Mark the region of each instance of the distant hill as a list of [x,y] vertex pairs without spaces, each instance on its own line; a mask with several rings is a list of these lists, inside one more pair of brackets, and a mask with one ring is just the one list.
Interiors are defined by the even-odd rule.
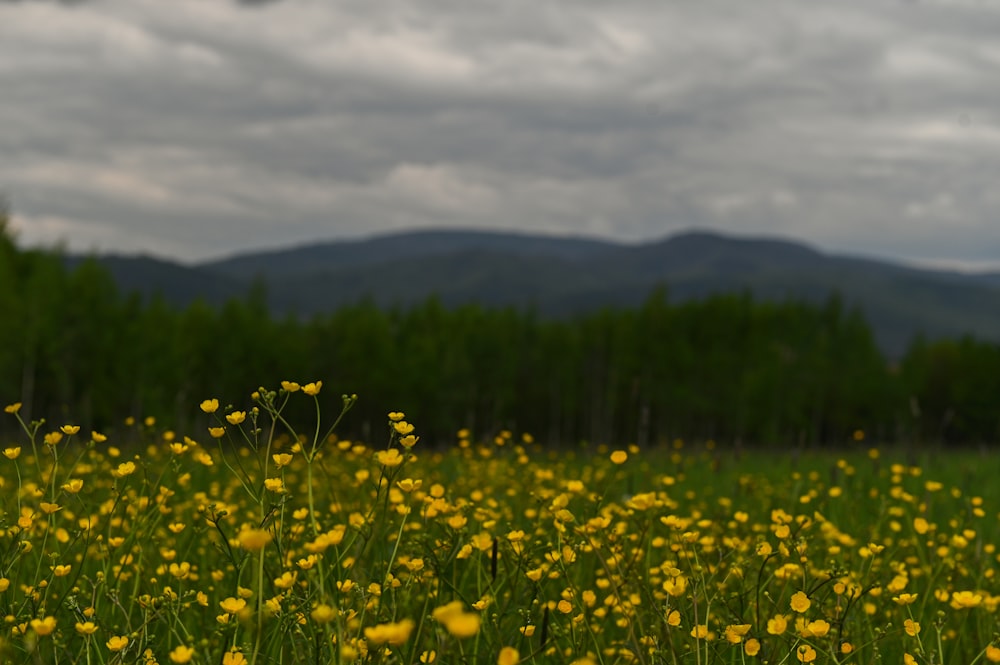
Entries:
[[245,279],[250,276],[285,277],[296,274],[307,275],[335,268],[352,268],[390,263],[419,256],[423,258],[435,258],[469,251],[486,250],[497,253],[545,259],[553,258],[581,260],[618,246],[613,243],[583,238],[542,236],[514,233],[451,231],[420,231],[378,236],[369,239],[329,242],[263,252],[243,254],[205,264],[205,267],[238,279]]
[[657,286],[666,286],[671,300],[680,301],[726,292],[747,291],[759,299],[820,301],[837,291],[847,304],[860,306],[870,322],[882,349],[898,356],[918,332],[932,338],[971,335],[1000,342],[1000,273],[976,274],[910,268],[888,262],[822,253],[802,244],[774,238],[743,238],[703,232],[680,233],[660,241],[633,245],[591,239],[521,234],[434,230],[402,233],[245,254],[191,266],[145,257],[98,256],[123,290],[162,295],[169,302],[183,306],[199,297],[211,303],[246,294],[255,280],[266,284],[270,304],[275,313],[309,316],[369,297],[381,305],[410,305],[435,294],[448,306],[471,302],[494,306],[533,306],[541,315],[562,316],[608,306],[639,305]]
[[240,278],[231,278],[217,271],[199,266],[188,266],[149,256],[132,256],[108,255],[93,257],[71,255],[66,258],[67,267],[73,268],[89,258],[94,258],[110,272],[122,293],[137,292],[148,297],[156,295],[173,304],[184,306],[199,298],[213,305],[220,305],[230,298],[242,296],[247,292],[248,282]]

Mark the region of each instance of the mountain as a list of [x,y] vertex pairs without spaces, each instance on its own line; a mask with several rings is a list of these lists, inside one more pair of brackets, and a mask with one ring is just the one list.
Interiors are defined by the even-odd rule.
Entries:
[[515,233],[457,231],[418,231],[379,236],[367,239],[338,241],[263,252],[244,254],[206,264],[205,267],[226,275],[240,279],[258,275],[268,277],[287,277],[291,275],[307,275],[335,268],[351,268],[407,260],[416,255],[425,258],[437,258],[464,252],[488,249],[492,252],[545,259],[554,258],[577,260],[596,255],[618,245],[608,242],[583,238],[543,236]]
[[898,356],[918,332],[932,338],[968,334],[1000,342],[1000,276],[919,269],[871,259],[827,254],[798,243],[772,238],[743,238],[704,232],[682,233],[659,241],[633,245],[591,239],[523,234],[433,230],[418,231],[245,254],[188,267],[148,257],[97,257],[110,269],[122,289],[161,294],[168,301],[182,306],[199,297],[214,304],[246,293],[255,280],[266,284],[270,306],[276,313],[309,316],[369,297],[382,306],[415,304],[434,294],[447,306],[475,301],[490,306],[532,306],[543,315],[562,316],[606,306],[635,306],[659,286],[666,286],[671,300],[680,301],[726,292],[747,291],[761,299],[822,301],[835,292],[864,311],[883,350]]
[[228,299],[246,294],[248,282],[238,277],[229,277],[214,270],[198,266],[186,266],[173,262],[149,256],[131,256],[109,255],[94,257],[71,255],[64,260],[68,268],[73,269],[84,261],[94,258],[111,274],[119,288],[124,293],[137,292],[148,297],[159,295],[172,304],[183,306],[199,298],[213,305],[221,305]]

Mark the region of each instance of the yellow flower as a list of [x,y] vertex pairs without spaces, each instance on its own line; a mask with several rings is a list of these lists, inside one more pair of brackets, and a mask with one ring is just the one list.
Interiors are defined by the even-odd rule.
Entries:
[[200,405],[201,410],[206,413],[211,414],[216,412],[219,407],[219,403],[218,399],[212,399],[204,400]]
[[281,385],[282,389],[289,393],[293,393],[298,391],[301,386],[297,382],[285,381],[281,381]]
[[298,571],[285,571],[281,576],[274,579],[273,582],[278,589],[286,590],[292,587],[297,579]]
[[820,619],[822,620],[811,621],[806,625],[806,629],[810,637],[822,637],[827,635],[830,629],[830,625],[827,621]]
[[245,599],[240,598],[228,597],[219,603],[221,608],[229,614],[236,614],[246,607],[247,604]]
[[78,493],[82,489],[83,483],[83,479],[71,479],[61,486],[63,490],[69,493],[74,494]]
[[976,607],[981,604],[983,599],[982,595],[969,591],[956,591],[951,596],[950,606],[955,609],[960,609]]
[[106,441],[107,437],[103,434],[98,432],[92,431],[91,434],[91,438],[94,443],[102,443]]
[[409,449],[416,445],[420,437],[410,434],[405,436],[400,437],[399,441],[400,445],[407,449]]
[[246,411],[234,411],[224,417],[229,423],[233,425],[237,425],[245,421],[246,415]]
[[307,395],[314,396],[318,395],[322,387],[322,381],[317,381],[308,383],[302,387],[302,391]]
[[136,467],[132,461],[122,463],[115,469],[111,471],[112,475],[116,478],[121,478],[130,475],[135,471]]
[[445,628],[452,636],[460,638],[468,638],[478,633],[481,622],[480,616],[475,613],[468,613],[464,611],[461,601],[453,601],[445,605],[434,609],[432,615],[439,623],[443,624]]
[[222,665],[245,665],[247,662],[246,657],[241,653],[237,651],[228,651],[223,656]]
[[904,652],[903,657],[903,661],[904,665],[918,665],[916,659],[910,654]]
[[399,622],[391,623],[379,624],[373,627],[365,627],[364,632],[365,638],[372,644],[388,644],[392,646],[398,646],[405,643],[409,638],[415,626],[415,622],[410,619],[405,619]]
[[913,603],[917,598],[919,594],[903,593],[892,598],[892,599],[896,604],[901,605],[908,605]]
[[168,567],[168,571],[171,576],[180,579],[185,579],[190,576],[191,568],[191,564],[187,561],[179,563],[171,563]]
[[19,411],[22,405],[20,402],[16,402],[5,406],[4,409],[5,413],[10,414],[17,414]]
[[44,439],[44,443],[49,446],[55,446],[61,441],[63,437],[63,433],[56,431],[45,434]]
[[78,433],[80,429],[80,427],[76,425],[63,425],[60,429],[62,433],[66,434],[66,435],[70,436],[74,435]]
[[985,652],[985,656],[988,661],[993,662],[1000,662],[1000,648],[992,645],[987,645]]
[[262,529],[252,528],[248,528],[241,531],[237,537],[240,546],[249,551],[261,551],[272,539],[271,533]]
[[402,420],[405,418],[405,414],[402,412],[391,412],[387,415],[390,421],[397,422]]
[[326,604],[319,604],[310,613],[311,618],[317,623],[322,624],[328,623],[332,621],[336,618],[338,613],[337,609]]
[[113,652],[117,652],[122,650],[129,644],[129,638],[126,636],[112,636],[107,642],[106,644],[109,650]]
[[278,478],[268,478],[264,480],[265,488],[269,491],[277,493],[281,493],[285,492],[285,488],[282,479]]
[[45,502],[40,502],[39,506],[44,514],[52,514],[59,511],[61,508],[58,504]]
[[690,635],[696,639],[706,639],[709,635],[708,625],[701,624],[703,625],[697,625],[690,631]]
[[747,640],[744,646],[744,650],[747,655],[752,657],[757,655],[759,653],[761,646],[759,640],[752,638]]
[[84,635],[90,635],[96,632],[98,628],[92,621],[87,621],[82,623],[78,622],[75,625],[75,629],[79,634]]
[[921,628],[920,624],[908,618],[909,619],[904,620],[904,631],[910,636],[914,637],[920,632]]
[[383,466],[391,468],[401,465],[406,460],[395,447],[391,449],[377,452],[375,454],[375,459],[377,463]]
[[209,427],[208,431],[211,437],[216,439],[220,438],[225,435],[225,431],[224,427]]
[[631,509],[642,511],[656,507],[657,503],[656,492],[647,492],[636,494],[629,499],[626,504]]
[[628,455],[626,451],[622,450],[616,450],[610,454],[610,459],[614,464],[619,465],[623,464],[628,459]]
[[20,456],[21,451],[21,447],[9,447],[4,449],[3,453],[6,458],[13,460]]
[[681,621],[681,616],[679,611],[675,609],[670,611],[667,616],[667,623],[669,626],[676,627],[680,625]]
[[782,635],[787,629],[787,618],[783,615],[776,615],[767,621],[767,633],[774,635]]
[[520,661],[520,654],[516,648],[509,646],[505,646],[499,652],[497,661],[497,665],[517,665]]
[[674,597],[680,597],[686,592],[687,584],[686,578],[682,575],[670,578],[663,582],[662,587],[668,594]]
[[247,662],[246,657],[241,653],[237,651],[228,651],[223,656],[222,665],[245,665]]
[[393,423],[393,428],[399,435],[404,436],[411,434],[415,428],[412,424],[401,420]]
[[802,613],[809,609],[811,602],[808,597],[804,592],[800,591],[794,594],[791,598],[790,605],[795,612]]
[[172,662],[181,665],[189,662],[193,657],[195,652],[194,648],[183,645],[179,645],[169,653],[169,657]]
[[53,569],[53,575],[56,577],[62,577],[66,576],[70,573],[72,569],[72,565],[68,564],[63,565],[55,565]]
[[396,485],[404,492],[408,493],[416,490],[420,488],[422,484],[422,481],[418,479],[416,480],[408,478],[397,481]]
[[32,619],[29,623],[32,630],[39,636],[46,636],[51,634],[54,630],[56,626],[56,619],[52,616],[47,616],[42,619]]
[[288,465],[293,459],[291,454],[283,453],[279,453],[277,454],[273,454],[272,458],[278,468],[281,468]]
[[329,531],[318,535],[312,542],[304,544],[304,548],[311,553],[317,553],[325,551],[328,547],[339,545],[343,539],[347,528],[343,525],[338,525]]
[[805,663],[813,662],[816,658],[816,651],[809,645],[800,645],[796,651],[796,656],[799,661]]
[[735,644],[741,643],[752,625],[749,624],[736,624],[727,626],[725,630],[725,637],[728,642]]

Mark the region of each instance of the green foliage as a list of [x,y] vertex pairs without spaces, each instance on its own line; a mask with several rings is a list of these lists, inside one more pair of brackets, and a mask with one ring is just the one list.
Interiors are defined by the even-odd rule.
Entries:
[[[144,443],[122,456],[122,436],[88,433],[69,415],[64,425],[24,421],[18,403],[3,406],[0,420],[14,421],[22,431],[0,448],[0,602],[7,627],[0,639],[0,663],[266,665],[277,663],[529,665],[704,665],[720,663],[1000,663],[996,566],[1000,488],[991,481],[987,455],[971,451],[912,450],[723,452],[713,445],[607,446],[554,450],[509,431],[479,442],[462,432],[449,450],[428,450],[423,431],[402,412],[387,412],[372,444],[338,438],[339,425],[352,419],[356,395],[330,396],[321,383],[284,383],[246,395],[201,399],[192,432],[165,430],[149,420],[135,426]],[[320,404],[340,403],[334,423],[316,419]],[[308,406],[313,420],[288,419],[296,403]]]
[[154,417],[179,428],[188,425],[185,407],[208,384],[227,394],[249,394],[262,376],[274,381],[333,376],[343,388],[364,395],[348,434],[365,437],[384,417],[380,404],[401,404],[423,421],[429,442],[449,439],[457,423],[484,435],[508,428],[530,431],[545,442],[630,441],[646,444],[676,439],[713,439],[725,444],[845,444],[860,430],[876,440],[969,443],[996,441],[1000,435],[1000,347],[971,339],[916,342],[897,365],[882,356],[862,315],[835,297],[818,307],[803,301],[759,302],[744,292],[673,304],[663,289],[632,310],[607,309],[569,319],[543,319],[531,311],[466,305],[450,308],[435,298],[409,309],[384,309],[367,300],[306,320],[272,318],[263,285],[219,308],[199,301],[181,310],[160,299],[123,295],[97,262],[85,262],[68,272],[57,255],[17,250],[9,236],[0,233],[0,305],[6,315],[0,326],[0,399],[21,402],[32,419],[75,412],[89,427],[110,428],[126,413]]

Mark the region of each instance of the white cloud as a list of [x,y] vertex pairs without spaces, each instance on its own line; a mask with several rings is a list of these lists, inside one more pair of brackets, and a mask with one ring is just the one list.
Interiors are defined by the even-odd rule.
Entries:
[[493,213],[498,199],[490,188],[475,182],[452,168],[439,165],[430,166],[411,164],[401,164],[391,171],[385,181],[385,185],[390,192],[397,193],[411,204],[447,212],[460,214],[469,211]]
[[436,0],[415,4],[401,0],[281,0],[251,7],[222,1],[97,0],[73,4],[0,2],[0,189],[10,198],[27,242],[64,238],[72,247],[149,251],[195,259],[255,247],[429,225],[535,229],[559,233],[593,233],[636,241],[698,226],[739,233],[786,234],[829,249],[972,264],[1000,245],[995,175],[1000,169],[1000,94],[994,90],[1000,5],[955,2],[873,3],[863,0],[823,3],[632,0],[620,3],[516,0],[489,4]]
[[183,243],[174,243],[169,238],[169,234],[152,235],[127,224],[103,222],[76,217],[38,216],[14,213],[10,221],[14,237],[25,246],[74,249],[87,252],[98,251],[111,246],[120,252],[132,254],[148,254],[151,246],[161,248],[161,252],[184,260],[188,249]]

